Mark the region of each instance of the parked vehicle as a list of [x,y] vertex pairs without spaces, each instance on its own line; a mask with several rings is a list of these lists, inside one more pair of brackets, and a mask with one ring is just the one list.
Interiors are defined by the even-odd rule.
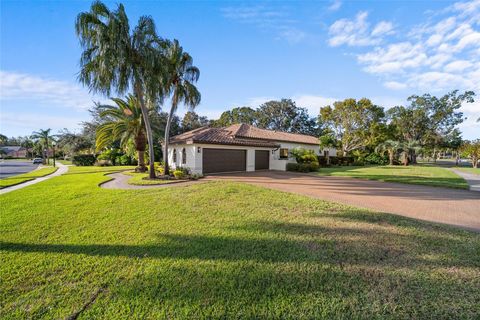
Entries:
[[34,158],[32,162],[34,164],[41,164],[43,163],[43,159],[41,158]]

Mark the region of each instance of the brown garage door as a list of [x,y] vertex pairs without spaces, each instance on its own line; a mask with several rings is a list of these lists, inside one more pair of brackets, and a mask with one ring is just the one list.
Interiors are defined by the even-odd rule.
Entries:
[[269,169],[269,151],[257,150],[255,150],[255,170],[262,170]]
[[221,149],[207,148],[203,148],[203,171],[205,174],[210,173],[231,172],[238,171],[246,171],[246,150]]

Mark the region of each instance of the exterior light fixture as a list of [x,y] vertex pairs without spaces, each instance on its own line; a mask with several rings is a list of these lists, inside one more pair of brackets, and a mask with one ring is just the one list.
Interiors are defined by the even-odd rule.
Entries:
[[197,147],[197,153],[201,153],[201,147]]

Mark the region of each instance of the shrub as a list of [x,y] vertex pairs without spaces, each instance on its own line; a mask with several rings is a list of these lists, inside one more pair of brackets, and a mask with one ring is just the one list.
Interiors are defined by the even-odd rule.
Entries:
[[357,160],[353,161],[352,165],[355,166],[363,166],[366,164],[362,161],[360,160]]
[[[322,167],[330,165],[327,162],[327,157],[323,156],[317,156],[318,160],[319,166],[323,166]],[[330,157],[330,164],[332,164],[332,161],[334,157]]]
[[364,162],[367,164],[385,165],[388,164],[389,160],[388,161],[388,156],[382,156],[377,153],[372,153],[370,154],[364,158]]
[[317,156],[315,154],[313,150],[309,150],[302,148],[296,148],[291,151],[292,156],[296,158],[297,163],[305,163],[318,162]]
[[318,162],[312,162],[308,163],[287,163],[286,169],[287,171],[304,172],[308,172],[317,171],[319,167],[319,166]]
[[299,171],[299,164],[297,163],[287,163],[286,166],[286,170],[289,171]]
[[73,164],[77,166],[92,166],[94,165],[96,160],[95,155],[91,154],[80,154],[82,155],[77,155],[73,156],[72,161]]
[[185,176],[186,175],[190,175],[190,171],[191,172],[189,168],[187,167],[179,167],[175,169],[178,170],[179,170],[183,172]]
[[190,179],[195,180],[197,180],[204,177],[203,176],[202,174],[194,173],[190,175]]
[[116,163],[119,165],[132,165],[136,164],[133,158],[128,155],[125,154],[125,155],[118,156],[116,159]]
[[112,164],[110,160],[97,160],[95,164],[97,166],[102,166],[100,167],[107,166],[111,166]]
[[177,169],[173,172],[174,177],[177,179],[182,179],[186,176],[185,175],[184,171]]

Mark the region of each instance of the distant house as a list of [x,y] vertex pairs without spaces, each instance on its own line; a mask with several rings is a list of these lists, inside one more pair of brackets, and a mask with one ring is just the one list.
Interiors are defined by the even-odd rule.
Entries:
[[27,154],[27,149],[23,147],[19,146],[1,146],[0,149],[1,150],[3,151],[1,156],[5,158],[26,158]]
[[332,148],[320,150],[318,137],[262,129],[246,124],[237,124],[222,128],[202,127],[170,138],[169,163],[173,168],[180,167],[187,167],[194,173],[208,174],[213,173],[264,170],[286,170],[286,163],[296,162],[294,158],[290,156],[290,151],[295,148],[301,148],[313,150],[316,155],[323,155],[336,156],[336,150]]

